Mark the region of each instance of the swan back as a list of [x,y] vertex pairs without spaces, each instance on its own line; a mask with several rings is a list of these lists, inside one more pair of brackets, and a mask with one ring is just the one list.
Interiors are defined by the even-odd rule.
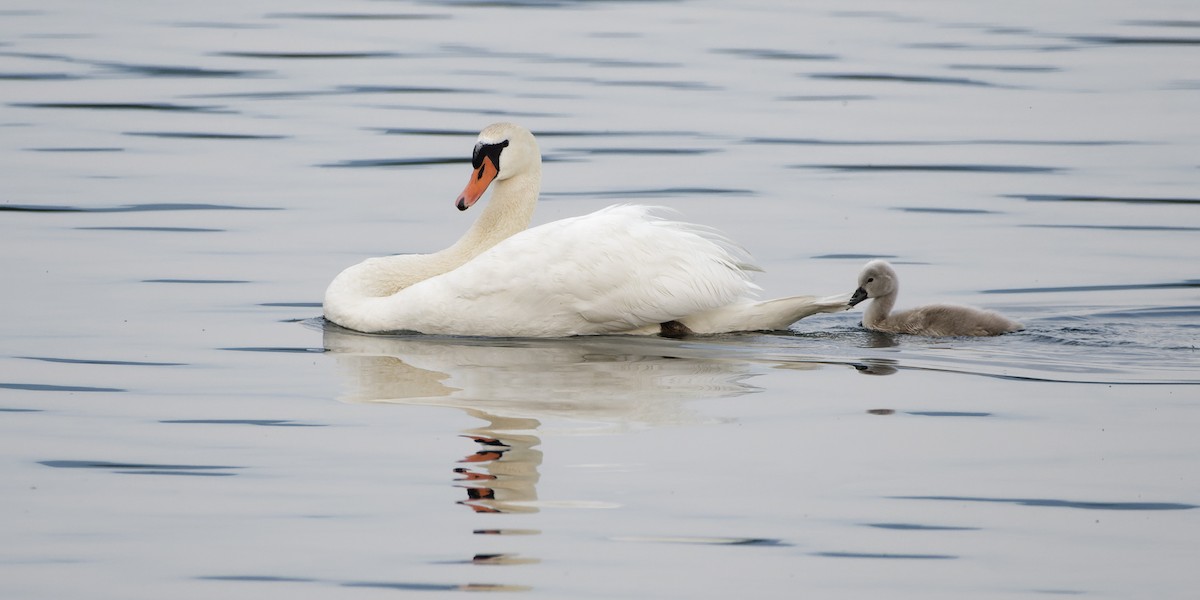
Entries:
[[559,336],[627,332],[724,306],[754,295],[758,288],[750,280],[750,271],[757,270],[739,248],[711,230],[658,217],[649,207],[621,205],[539,226],[509,238],[454,271],[423,281],[381,302],[373,330],[412,329],[428,333],[467,331],[486,336]]

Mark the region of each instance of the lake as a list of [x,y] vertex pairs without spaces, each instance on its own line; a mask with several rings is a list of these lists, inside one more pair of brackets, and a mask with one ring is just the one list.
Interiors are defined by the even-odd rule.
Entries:
[[[441,597],[469,591],[542,598],[1011,598],[1016,597],[1193,598],[1200,528],[1200,114],[1200,13],[1192,2],[783,2],[404,1],[139,3],[47,1],[0,8],[0,228],[4,315],[0,330],[0,597],[27,599]],[[690,221],[718,227],[755,255],[765,296],[850,293],[865,261],[887,257],[905,280],[899,307],[948,300],[993,309],[1026,323],[1025,331],[993,338],[929,338],[871,333],[860,328],[861,309],[803,319],[787,331],[669,339],[612,337],[535,340],[351,333],[320,319],[323,289],[341,269],[370,256],[439,250],[459,237],[477,213],[454,209],[479,129],[506,119],[535,132],[546,160],[538,224],[625,202],[668,206]]]

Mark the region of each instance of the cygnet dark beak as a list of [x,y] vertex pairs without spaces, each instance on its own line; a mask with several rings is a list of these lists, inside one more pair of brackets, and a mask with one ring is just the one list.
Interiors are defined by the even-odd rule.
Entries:
[[849,307],[853,307],[860,303],[868,298],[868,294],[863,287],[858,287],[853,293],[848,303]]

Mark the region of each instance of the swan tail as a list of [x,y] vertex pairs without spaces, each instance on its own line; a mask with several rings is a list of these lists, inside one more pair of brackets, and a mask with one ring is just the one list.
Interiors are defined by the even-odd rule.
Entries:
[[795,322],[807,317],[821,313],[835,313],[849,309],[849,293],[823,297],[811,296],[795,296],[756,302],[748,301],[734,304],[689,316],[679,320],[684,325],[693,332],[699,334],[709,334],[742,331],[765,331],[786,329]]

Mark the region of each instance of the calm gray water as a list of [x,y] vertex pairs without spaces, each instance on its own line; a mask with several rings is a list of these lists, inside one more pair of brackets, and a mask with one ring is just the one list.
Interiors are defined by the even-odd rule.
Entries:
[[[1200,13],[1193,2],[553,2],[45,2],[7,2],[0,10],[0,226],[4,318],[0,326],[0,597],[25,599],[446,597],[470,590],[543,598],[1194,598],[1200,545],[1200,435]],[[437,250],[456,238],[475,215],[454,210],[477,130],[495,120],[516,120],[538,133],[547,163],[539,223],[622,202],[665,204],[742,242],[764,267],[765,295],[849,293],[865,260],[888,256],[905,280],[900,306],[943,300],[992,307],[1028,324],[1026,332],[990,339],[932,339],[869,334],[858,327],[858,311],[809,318],[787,332],[688,339],[495,340],[354,334],[321,323],[319,301],[337,271],[370,255]]]

